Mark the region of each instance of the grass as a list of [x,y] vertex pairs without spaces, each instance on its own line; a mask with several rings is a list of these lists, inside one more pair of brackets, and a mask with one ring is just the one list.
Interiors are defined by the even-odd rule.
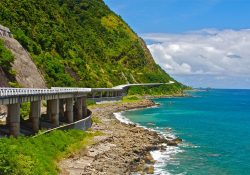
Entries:
[[95,104],[97,103],[92,100],[87,100],[87,104],[88,106],[97,105]]
[[122,102],[138,102],[142,100],[143,99],[135,95],[130,95],[128,96],[124,96],[122,100]]
[[63,158],[68,156],[74,153],[90,144],[92,139],[96,135],[100,135],[100,132],[94,133],[88,132],[84,132],[80,130],[74,130],[62,131],[58,130],[47,134],[36,137],[26,137],[10,138],[6,138],[0,139],[0,175],[6,174],[11,175],[55,175],[59,173],[59,170],[57,166],[57,162]]
[[103,122],[100,120],[101,119],[96,116],[93,116],[92,118],[92,122],[97,124],[101,124]]

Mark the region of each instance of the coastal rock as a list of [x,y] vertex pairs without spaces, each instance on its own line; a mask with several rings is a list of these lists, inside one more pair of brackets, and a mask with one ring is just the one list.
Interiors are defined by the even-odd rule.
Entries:
[[144,159],[145,163],[150,164],[154,164],[156,162],[150,154],[149,154],[145,156]]
[[166,131],[172,131],[172,128],[165,128]]
[[146,174],[154,174],[154,166],[147,166],[144,171]]
[[178,144],[182,143],[182,139],[180,138],[176,138],[171,141],[173,141],[177,143]]
[[179,145],[175,142],[171,140],[168,140],[167,143],[168,146],[177,146]]
[[159,140],[161,143],[167,143],[168,141],[166,138],[162,137],[160,137]]
[[175,138],[177,139],[167,140],[167,145],[170,146],[178,146],[178,144],[182,143],[182,139],[178,138]]
[[130,127],[136,127],[136,124],[129,124]]

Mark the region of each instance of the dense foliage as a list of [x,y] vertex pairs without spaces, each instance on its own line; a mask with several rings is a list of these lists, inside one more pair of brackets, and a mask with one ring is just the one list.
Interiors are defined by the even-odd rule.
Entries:
[[54,131],[46,135],[42,135],[35,138],[29,137],[9,138],[0,138],[0,175],[6,174],[11,175],[39,175],[50,174],[48,175],[58,174],[58,170],[56,160],[65,155],[85,146],[90,138],[94,135],[85,133],[80,130],[70,130],[68,131]]
[[36,64],[43,73],[46,79],[48,86],[73,86],[96,87],[109,87],[130,82],[130,83],[151,82],[166,82],[171,79],[153,60],[144,43],[129,27],[124,21],[107,7],[102,0],[20,0],[1,0],[0,7],[0,23],[10,28],[15,37],[31,54]]

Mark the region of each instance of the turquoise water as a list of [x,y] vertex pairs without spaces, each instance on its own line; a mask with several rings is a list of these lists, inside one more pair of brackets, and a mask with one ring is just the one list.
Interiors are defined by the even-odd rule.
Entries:
[[[250,174],[250,90],[211,90],[207,92],[187,92],[194,97],[159,99],[153,101],[162,104],[159,107],[133,111],[128,111],[123,114],[132,121],[146,127],[154,129],[167,136],[179,137],[185,140],[179,148],[172,148],[167,152],[161,152],[161,157],[156,165],[157,170],[155,174],[170,174],[205,175],[209,174],[222,175],[245,175]],[[152,127],[150,123],[156,124]],[[172,127],[172,130],[167,129]],[[156,154],[159,156],[159,152]]]

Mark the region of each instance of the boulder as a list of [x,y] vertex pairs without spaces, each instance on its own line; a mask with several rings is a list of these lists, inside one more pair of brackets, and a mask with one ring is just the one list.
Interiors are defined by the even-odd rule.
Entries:
[[176,139],[169,140],[167,141],[167,145],[170,146],[178,146],[178,144],[182,143],[182,139],[178,138],[174,138]]
[[177,143],[177,144],[182,143],[182,139],[180,138],[176,138],[172,140]]
[[156,162],[150,154],[149,154],[145,156],[144,159],[145,163],[150,164],[154,164]]
[[168,146],[178,146],[178,144],[172,140],[168,140],[167,143]]
[[144,170],[145,173],[148,174],[154,174],[154,166],[147,166]]

